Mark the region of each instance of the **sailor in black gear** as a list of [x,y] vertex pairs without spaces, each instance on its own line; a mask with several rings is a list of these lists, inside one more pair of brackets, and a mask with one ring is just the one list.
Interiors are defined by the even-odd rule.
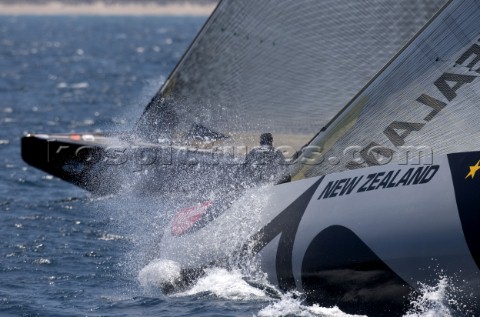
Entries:
[[269,180],[273,181],[279,177],[283,172],[285,168],[285,158],[281,152],[273,147],[273,137],[271,133],[263,133],[260,137],[260,146],[253,149],[247,154],[245,162],[248,173],[251,178],[254,182]]

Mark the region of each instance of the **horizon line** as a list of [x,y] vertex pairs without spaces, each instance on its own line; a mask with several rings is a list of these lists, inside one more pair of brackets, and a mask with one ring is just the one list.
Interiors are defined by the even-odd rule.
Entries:
[[93,16],[209,16],[213,11],[216,5],[215,4],[209,5],[194,4],[186,2],[181,4],[135,4],[131,3],[119,4],[107,4],[103,2],[98,2],[90,4],[64,4],[57,2],[51,2],[44,4],[0,4],[0,16],[15,16],[24,15],[47,16],[64,15]]

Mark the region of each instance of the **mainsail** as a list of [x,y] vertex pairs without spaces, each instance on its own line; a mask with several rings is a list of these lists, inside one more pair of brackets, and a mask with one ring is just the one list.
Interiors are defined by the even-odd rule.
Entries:
[[227,134],[240,141],[256,141],[260,132],[273,132],[276,146],[281,145],[292,146],[297,150],[317,133],[395,54],[434,14],[441,6],[444,0],[419,1],[415,0],[368,0],[362,1],[340,0],[261,0],[222,0],[216,9],[160,91],[148,105],[136,128],[137,133],[153,141],[166,138],[183,138],[194,125],[200,125],[218,133]]
[[431,162],[431,156],[461,151],[477,150],[480,138],[480,114],[478,107],[480,96],[480,7],[479,1],[469,0],[449,1],[438,14],[348,105],[310,144],[298,161],[294,175],[294,180],[332,172],[393,162],[400,163],[420,163],[419,158],[427,159],[425,163]]

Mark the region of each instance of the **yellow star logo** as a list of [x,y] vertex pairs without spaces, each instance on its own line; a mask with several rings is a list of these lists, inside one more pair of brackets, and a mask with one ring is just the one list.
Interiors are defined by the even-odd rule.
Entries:
[[477,171],[480,170],[480,159],[476,164],[476,165],[468,167],[470,168],[470,172],[469,173],[465,178],[466,179],[469,177],[474,178]]

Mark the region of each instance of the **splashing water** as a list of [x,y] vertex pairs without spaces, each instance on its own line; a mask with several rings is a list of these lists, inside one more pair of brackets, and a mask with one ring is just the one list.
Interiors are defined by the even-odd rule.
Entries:
[[274,317],[293,316],[312,317],[316,316],[325,317],[348,317],[361,316],[359,315],[352,315],[344,313],[337,307],[328,308],[320,306],[316,304],[309,306],[302,303],[297,292],[290,292],[281,296],[280,300],[276,301],[258,312],[258,317]]
[[[411,300],[410,304],[411,308],[403,317],[452,317],[462,315],[468,315],[469,309],[464,305],[459,303],[464,301],[460,297],[461,290],[453,285],[452,278],[441,276],[437,284],[432,286],[423,283],[419,283],[421,287],[418,295]],[[343,312],[337,307],[327,308],[315,304],[311,306],[304,305],[301,300],[298,299],[299,293],[288,293],[281,296],[280,300],[273,303],[258,312],[259,317],[303,316],[327,316],[331,317],[358,316],[356,315],[350,315]]]
[[267,293],[247,283],[244,279],[244,277],[239,270],[228,271],[228,270],[221,268],[212,268],[207,270],[206,271],[206,275],[198,280],[193,287],[186,291],[178,294],[175,296],[191,296],[203,293],[208,293],[220,298],[236,301],[246,301],[258,299],[267,299],[268,297]]
[[143,288],[147,288],[156,287],[161,288],[165,285],[172,285],[176,284],[181,277],[181,269],[179,264],[173,261],[165,260],[155,260],[142,269],[139,273],[138,279],[140,284]]
[[[256,280],[252,281],[250,276],[243,274],[240,269],[227,270],[223,268],[214,267],[206,270],[205,275],[197,280],[188,290],[171,295],[174,297],[181,297],[200,296],[205,294],[214,296],[214,297],[231,301],[264,301],[269,304],[259,311],[257,317],[264,317],[298,316],[311,317],[317,316],[326,317],[350,317],[361,316],[347,314],[341,311],[338,307],[326,308],[315,304],[311,306],[303,304],[300,294],[297,292],[290,292],[283,294],[265,280],[260,281]],[[163,287],[165,283],[174,283],[179,276],[179,266],[175,262],[159,260],[155,260],[140,271],[138,279],[142,287],[151,288],[152,286],[157,287]]]
[[[205,274],[186,290],[172,295],[174,297],[184,297],[210,295],[220,299],[238,302],[243,301],[264,301],[268,304],[257,312],[256,317],[275,317],[292,316],[315,317],[353,317],[366,315],[353,315],[345,313],[337,307],[323,307],[317,304],[308,305],[303,302],[300,292],[292,292],[282,293],[268,283],[265,276],[262,280],[252,280],[252,276],[246,274],[240,269],[227,270],[227,269],[215,267],[206,269]],[[457,291],[448,277],[441,277],[437,284],[433,286],[420,283],[421,287],[417,296],[412,299],[410,304],[411,308],[403,317],[451,317],[464,314],[468,311],[459,312],[453,307],[458,307],[459,301],[455,298]],[[165,283],[173,284],[180,278],[180,267],[176,262],[161,260],[155,260],[143,268],[138,275],[138,280],[141,286],[148,289],[154,287],[163,287]],[[258,277],[262,275],[254,274]]]
[[449,317],[453,316],[451,306],[457,303],[453,296],[450,291],[453,287],[450,283],[448,277],[442,276],[437,285],[431,286],[421,283],[420,291],[420,295],[411,301],[412,308],[410,310],[404,317],[434,317],[438,316]]

